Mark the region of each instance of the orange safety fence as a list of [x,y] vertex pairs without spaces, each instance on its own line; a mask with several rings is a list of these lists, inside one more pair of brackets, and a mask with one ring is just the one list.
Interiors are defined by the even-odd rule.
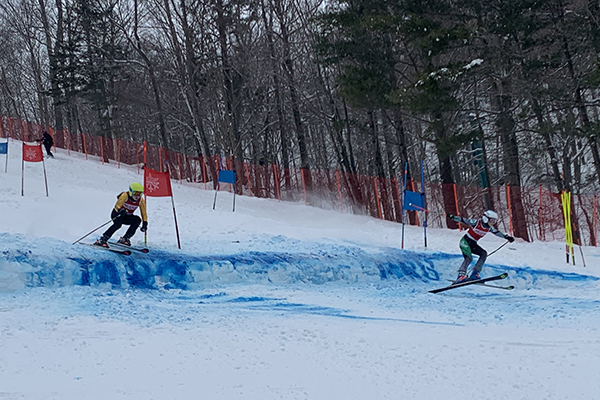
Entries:
[[[403,177],[399,176],[390,179],[349,173],[336,170],[305,170],[298,168],[287,169],[277,165],[234,160],[217,156],[192,156],[177,152],[167,152],[164,148],[123,140],[85,134],[73,134],[65,130],[58,132],[49,127],[47,131],[54,137],[54,146],[65,150],[99,158],[103,162],[115,162],[119,168],[121,164],[143,167],[145,163],[148,167],[161,172],[168,168],[172,179],[182,182],[199,183],[205,189],[213,190],[211,171],[237,168],[238,194],[262,198],[270,198],[285,201],[302,201],[313,206],[398,222],[402,222],[402,201]],[[448,185],[428,183],[425,187],[428,214],[427,226],[437,228],[447,228],[445,200],[453,196],[457,208],[455,213],[467,217],[475,218],[481,216],[484,210],[484,195],[489,196],[493,208],[499,215],[499,229],[512,234],[516,226],[526,226],[529,239],[543,241],[564,239],[564,222],[559,194],[541,186],[535,187],[495,187],[486,189],[452,184]],[[598,245],[597,237],[599,217],[597,196],[574,194],[572,200],[572,216],[575,244]],[[41,137],[44,128],[37,124],[8,117],[0,117],[0,136],[31,142]],[[509,198],[520,192],[524,221],[513,221],[511,210],[514,206]],[[418,182],[409,181],[409,189],[416,191],[423,191]],[[421,224],[424,218],[418,219],[415,214],[410,220],[415,225]],[[405,214],[405,223],[409,221]]]

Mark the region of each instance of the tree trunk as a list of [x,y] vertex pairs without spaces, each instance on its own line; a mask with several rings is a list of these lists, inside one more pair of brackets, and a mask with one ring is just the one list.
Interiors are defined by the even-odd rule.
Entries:
[[[451,152],[447,150],[447,146],[448,134],[445,122],[441,113],[438,112],[433,114],[433,127],[436,137],[436,151],[438,158],[442,187],[442,194],[445,212],[451,214],[457,214],[458,208],[456,200],[455,183],[453,175],[453,170],[451,160]],[[446,218],[447,227],[451,229],[459,229],[458,223],[452,220]]]
[[[181,48],[170,8],[169,0],[163,1],[169,33],[175,55],[177,68],[178,78],[192,122],[192,127],[195,140],[200,145],[201,151],[198,155],[210,156],[212,153],[208,136],[205,130],[202,116],[199,96],[201,95],[197,74],[200,68],[196,60],[194,49],[194,33],[188,23],[188,12],[185,0],[180,0],[181,10],[181,24],[183,32],[183,37],[185,49],[185,56]],[[208,168],[214,186],[216,187],[217,183],[217,175],[215,163],[207,162]]]
[[[158,116],[159,131],[163,147],[166,151],[165,160],[167,163],[167,171],[170,172],[169,170],[171,165],[170,158],[170,150],[169,139],[167,133],[161,96],[160,89],[156,76],[155,68],[152,62],[147,55],[142,46],[142,43],[139,37],[136,23],[134,26],[134,31],[135,43],[132,43],[135,49],[143,60],[151,82],[153,96]],[[138,20],[137,0],[135,2],[135,20]]]
[[[216,18],[220,51],[220,57],[222,65],[223,84],[225,95],[225,104],[227,127],[232,150],[237,159],[243,161],[243,150],[241,136],[238,125],[239,111],[236,102],[236,91],[234,87],[234,70],[229,55],[228,37],[227,36],[228,26],[225,14],[224,5],[222,0],[215,1],[217,16]],[[243,176],[243,163],[240,162],[236,164],[236,170],[237,176]],[[241,187],[237,189],[240,191]]]
[[527,229],[526,218],[522,201],[518,149],[518,145],[515,130],[515,122],[512,115],[511,105],[512,101],[511,92],[511,83],[508,77],[504,77],[499,83],[494,82],[492,86],[494,93],[494,103],[498,113],[496,120],[496,126],[500,136],[503,153],[503,159],[504,171],[506,182],[509,186],[509,193],[514,233],[514,236],[530,241]]
[[552,142],[550,127],[549,127],[544,118],[542,112],[542,108],[537,99],[532,99],[533,108],[539,127],[539,132],[543,138],[550,161],[550,164],[555,184],[558,192],[562,192],[564,189],[564,184],[559,167],[558,159],[555,148]]
[[40,14],[44,31],[46,48],[49,59],[49,76],[51,88],[50,94],[52,98],[53,104],[55,126],[54,127],[56,131],[63,131],[62,92],[60,88],[57,75],[59,64],[55,51],[63,46],[64,34],[64,28],[62,0],[56,0],[56,9],[57,13],[56,28],[56,40],[53,47],[52,39],[52,35],[46,9],[45,0],[37,0],[40,7]]
[[288,89],[290,93],[291,106],[296,132],[300,154],[301,167],[304,171],[305,184],[308,191],[312,190],[312,177],[311,173],[306,135],[301,116],[297,91],[297,87],[294,67],[291,54],[289,33],[286,21],[287,17],[282,9],[281,0],[273,0],[276,13],[277,13],[281,30],[281,39],[283,43],[283,55],[284,61],[283,65],[288,77]]
[[[378,125],[375,111],[369,111],[368,113],[370,128],[370,133],[373,153],[375,164],[375,175],[381,183],[381,189],[379,192],[379,198],[384,210],[389,210],[389,207],[385,205],[388,203],[388,193],[387,184],[385,180],[385,173],[384,164],[381,147],[381,143],[379,139]],[[393,219],[387,215],[383,215],[383,219]],[[377,186],[374,190],[378,190]]]
[[263,22],[265,26],[266,37],[269,51],[272,74],[275,103],[277,118],[277,122],[281,146],[282,165],[284,178],[283,180],[286,188],[288,188],[288,196],[291,196],[291,190],[292,186],[290,173],[290,161],[289,138],[285,126],[285,122],[283,110],[283,100],[281,90],[281,83],[274,42],[274,36],[272,19],[272,15],[269,13],[270,18],[267,18],[267,11],[265,5],[264,0],[261,0],[262,14]]
[[[567,62],[568,70],[574,85],[575,105],[584,128],[589,129],[591,125],[586,107],[584,103],[580,85],[576,76],[574,69],[574,64],[570,52],[568,42],[566,37],[563,37],[563,49]],[[588,141],[592,154],[597,176],[600,182],[600,152],[598,146],[597,140],[595,136],[589,135],[588,137]]]

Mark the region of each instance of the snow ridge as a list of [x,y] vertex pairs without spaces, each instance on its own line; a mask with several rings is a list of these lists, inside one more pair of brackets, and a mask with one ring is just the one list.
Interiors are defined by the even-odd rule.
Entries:
[[[104,284],[123,288],[200,290],[224,284],[270,284],[274,285],[303,284],[323,284],[331,282],[360,283],[376,283],[384,281],[396,281],[412,285],[437,283],[446,284],[444,279],[452,276],[461,256],[442,253],[426,253],[403,251],[392,248],[379,248],[367,250],[349,245],[329,245],[322,243],[311,244],[279,236],[268,240],[288,250],[264,251],[240,250],[236,252],[195,254],[178,251],[153,249],[149,254],[136,253],[126,256],[86,246],[73,245],[56,239],[46,238],[43,245],[24,236],[2,233],[0,239],[7,247],[0,262],[0,291],[12,291],[27,287],[94,286]],[[512,271],[515,280],[534,285],[539,282],[546,284],[551,280],[582,281],[598,280],[598,278],[579,274],[492,265],[486,267],[490,273]]]

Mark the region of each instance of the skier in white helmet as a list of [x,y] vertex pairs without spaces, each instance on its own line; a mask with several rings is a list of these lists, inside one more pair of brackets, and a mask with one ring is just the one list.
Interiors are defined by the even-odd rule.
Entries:
[[[514,241],[513,237],[500,231],[494,227],[498,219],[497,213],[492,210],[486,210],[480,219],[469,219],[451,214],[447,214],[448,218],[456,222],[469,225],[469,228],[464,236],[460,239],[460,248],[465,259],[458,270],[458,277],[454,283],[455,284],[468,281],[481,279],[479,274],[487,257],[487,253],[483,248],[478,245],[478,241],[489,232],[510,242]],[[467,277],[467,269],[473,259],[472,254],[476,254],[480,257],[473,268],[471,275]]]

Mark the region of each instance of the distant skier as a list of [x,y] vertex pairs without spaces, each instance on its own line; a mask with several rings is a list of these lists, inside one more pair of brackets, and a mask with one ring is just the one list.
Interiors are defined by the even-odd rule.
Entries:
[[[120,193],[117,197],[117,201],[111,213],[111,217],[113,224],[94,244],[99,246],[108,247],[107,242],[116,231],[123,225],[130,225],[124,236],[119,239],[118,243],[129,246],[131,246],[130,239],[135,233],[141,222],[142,224],[141,231],[146,233],[148,225],[145,200],[142,198],[143,190],[143,185],[134,181],[129,187],[129,191]],[[139,206],[142,218],[133,214]]]
[[47,155],[51,157],[54,157],[51,151],[51,149],[54,144],[52,136],[46,131],[44,131],[40,140],[39,138],[37,141],[44,145]]
[[[480,219],[468,219],[451,214],[447,214],[448,218],[456,222],[469,225],[469,229],[460,241],[460,248],[463,254],[464,260],[458,271],[458,277],[454,283],[455,284],[473,280],[481,279],[480,273],[487,257],[487,252],[476,243],[489,232],[510,242],[515,242],[513,237],[498,230],[494,226],[498,219],[497,213],[491,210],[487,210]],[[476,254],[480,257],[473,268],[471,275],[467,278],[467,269],[473,259],[472,254]]]

